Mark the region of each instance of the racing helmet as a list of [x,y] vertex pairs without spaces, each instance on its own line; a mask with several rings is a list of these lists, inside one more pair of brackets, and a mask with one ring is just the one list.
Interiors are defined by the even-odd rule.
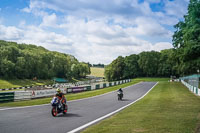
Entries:
[[61,92],[60,88],[57,88],[56,90],[57,92]]

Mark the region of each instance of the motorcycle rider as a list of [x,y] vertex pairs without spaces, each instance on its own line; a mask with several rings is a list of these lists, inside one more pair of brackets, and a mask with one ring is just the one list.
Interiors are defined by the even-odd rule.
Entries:
[[118,91],[119,92],[123,94],[123,91],[121,87]]
[[58,87],[56,90],[56,92],[57,92],[55,96],[59,99],[59,101],[65,109],[66,99],[64,95]]
[[121,87],[117,92],[121,95],[122,95],[123,98],[123,91]]

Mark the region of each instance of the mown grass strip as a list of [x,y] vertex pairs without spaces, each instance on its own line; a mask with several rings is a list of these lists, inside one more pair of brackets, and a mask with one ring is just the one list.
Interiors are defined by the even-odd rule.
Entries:
[[107,133],[135,133],[139,132],[148,133],[164,133],[168,132],[173,133],[188,133],[197,132],[197,128],[200,127],[200,107],[199,105],[200,101],[200,97],[196,96],[188,91],[189,90],[180,83],[170,82],[163,81],[159,83],[150,93],[141,100],[132,105],[126,109],[113,116],[112,117],[101,122],[83,131],[83,133],[102,133],[100,132]]
[[104,73],[105,69],[103,68],[94,67],[90,67],[91,72],[90,76],[100,77],[104,77]]
[[10,88],[14,88],[28,86],[33,86],[42,85],[51,84],[54,82],[51,80],[38,80],[34,81],[29,79],[23,79],[25,80],[19,79],[21,80],[17,79],[9,80],[0,79],[0,89]]
[[[123,84],[116,86],[106,88],[97,90],[90,91],[79,93],[71,94],[67,94],[66,96],[68,101],[73,100],[79,99],[86,98],[102,94],[116,90],[120,88],[123,88],[137,83],[141,81],[137,81],[133,80],[131,82]],[[37,105],[46,104],[50,103],[50,102],[52,98],[53,97],[49,97],[49,98],[36,99],[27,101],[12,102],[6,103],[0,103],[0,107],[9,107],[26,106]]]

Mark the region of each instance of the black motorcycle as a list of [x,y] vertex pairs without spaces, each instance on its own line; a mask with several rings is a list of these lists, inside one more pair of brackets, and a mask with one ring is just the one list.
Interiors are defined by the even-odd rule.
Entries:
[[57,116],[57,114],[61,113],[66,114],[68,109],[68,108],[67,104],[62,104],[58,98],[57,97],[53,97],[52,102],[51,100],[52,109],[51,110],[52,116],[55,116],[53,117]]
[[117,92],[118,98],[118,100],[122,100],[123,96],[123,92],[119,91]]

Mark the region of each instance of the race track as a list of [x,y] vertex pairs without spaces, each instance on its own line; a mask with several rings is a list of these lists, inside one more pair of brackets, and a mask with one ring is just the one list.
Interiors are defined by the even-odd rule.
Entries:
[[65,133],[73,130],[79,127],[99,118],[114,111],[135,101],[141,97],[149,91],[157,82],[143,82],[141,83],[127,87],[124,91],[124,101],[118,101],[116,92],[113,92],[99,96],[91,98],[80,100],[68,102],[69,109],[66,115],[61,114],[57,117],[52,117],[51,112],[51,105],[36,106],[24,108],[19,108],[4,110],[0,109],[0,132],[3,133],[57,133],[55,132],[61,133]]

